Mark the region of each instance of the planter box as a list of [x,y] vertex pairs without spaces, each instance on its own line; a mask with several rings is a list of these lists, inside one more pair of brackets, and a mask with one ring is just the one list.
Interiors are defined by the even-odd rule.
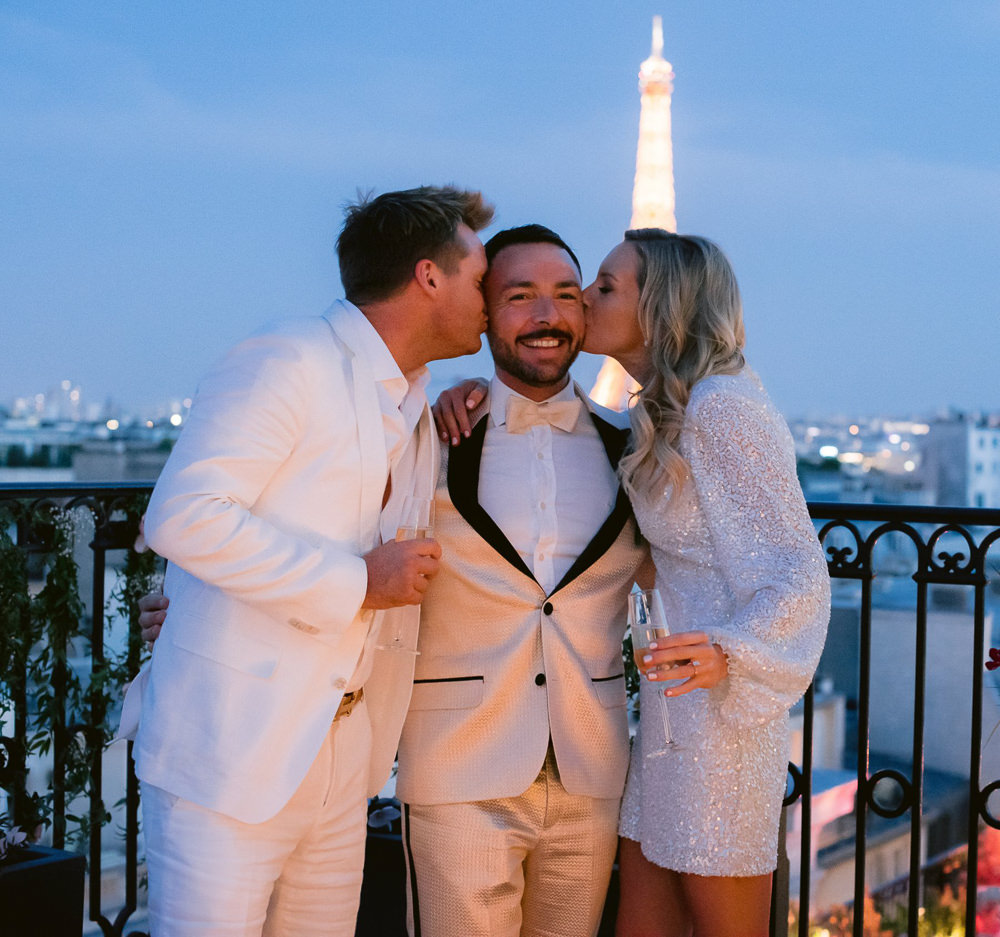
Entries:
[[84,856],[41,846],[31,846],[16,850],[16,855],[0,865],[0,929],[5,937],[81,937],[83,926],[84,877],[86,864]]

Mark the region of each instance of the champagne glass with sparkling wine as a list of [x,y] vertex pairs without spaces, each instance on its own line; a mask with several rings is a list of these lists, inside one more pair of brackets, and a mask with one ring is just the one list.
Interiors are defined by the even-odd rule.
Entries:
[[[404,499],[395,539],[399,541],[422,539],[429,539],[433,537],[434,516],[434,502],[432,498],[408,497]],[[417,650],[406,645],[402,632],[403,616],[397,613],[386,617],[395,623],[394,634],[389,642],[377,645],[378,649],[405,652],[411,654],[420,654]]]
[[[647,647],[654,641],[667,637],[670,633],[666,620],[661,596],[657,589],[632,591],[628,597],[628,621],[631,631],[634,652]],[[667,700],[664,696],[661,684],[656,683],[656,694],[663,738],[662,742],[654,747],[647,747],[646,757],[657,757],[667,753],[676,745],[671,731]],[[654,731],[652,713],[643,718],[643,729]]]

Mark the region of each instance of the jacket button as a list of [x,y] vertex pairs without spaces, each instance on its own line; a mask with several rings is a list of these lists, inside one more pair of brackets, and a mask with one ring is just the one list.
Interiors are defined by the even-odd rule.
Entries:
[[535,678],[535,682],[537,686],[543,686],[546,682],[546,677],[544,673],[538,673]]
[[547,615],[551,615],[553,611],[553,606],[551,602],[546,602],[543,606],[542,611]]

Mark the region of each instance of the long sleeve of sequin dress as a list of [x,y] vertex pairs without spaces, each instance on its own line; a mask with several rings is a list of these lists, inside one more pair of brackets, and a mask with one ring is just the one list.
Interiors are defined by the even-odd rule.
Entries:
[[[712,690],[699,689],[668,701],[676,746],[666,757],[644,758],[644,750],[655,745],[656,720],[640,720],[621,815],[621,834],[640,843],[645,856],[658,865],[694,874],[738,876],[765,874],[776,866],[778,824],[786,777],[788,711],[807,688],[822,650],[829,618],[829,581],[826,565],[796,477],[794,446],[786,425],[749,369],[737,375],[709,377],[693,387],[678,447],[690,466],[690,477],[674,498],[669,491],[644,491],[634,501],[636,515],[650,546],[672,631],[702,630],[727,653],[729,676]],[[642,682],[641,711],[654,712],[656,686]]]

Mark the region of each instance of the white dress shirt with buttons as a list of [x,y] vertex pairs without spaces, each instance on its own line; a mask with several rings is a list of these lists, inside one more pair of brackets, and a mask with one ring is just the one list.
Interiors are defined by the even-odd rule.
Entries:
[[410,490],[415,464],[416,443],[414,432],[426,402],[426,389],[430,376],[426,366],[404,376],[381,337],[367,318],[361,315],[356,333],[362,344],[360,351],[367,360],[376,382],[376,391],[382,418],[390,475],[393,481],[391,498],[382,511],[380,528],[383,542],[395,539],[396,523],[403,498],[412,494],[423,497],[433,497],[433,491],[415,492]]
[[[619,484],[598,433],[584,406],[569,433],[545,423],[532,426],[524,433],[508,433],[506,416],[508,399],[519,395],[495,376],[491,382],[489,424],[485,435],[479,479],[479,499],[482,506],[502,530],[547,594],[553,590],[599,529],[614,506]],[[578,400],[572,382],[545,402]]]
[[[416,445],[415,429],[426,404],[426,389],[430,376],[426,366],[404,376],[381,337],[366,317],[362,317],[357,332],[362,344],[360,350],[369,363],[376,382],[376,391],[384,429],[391,484],[391,494],[381,513],[380,520],[381,539],[383,543],[395,539],[404,498],[410,495],[433,497],[432,478],[425,481],[427,491],[415,491]],[[341,678],[335,682],[335,688],[350,692],[359,689],[368,679],[373,662],[370,639],[366,644],[354,673],[349,680]]]

